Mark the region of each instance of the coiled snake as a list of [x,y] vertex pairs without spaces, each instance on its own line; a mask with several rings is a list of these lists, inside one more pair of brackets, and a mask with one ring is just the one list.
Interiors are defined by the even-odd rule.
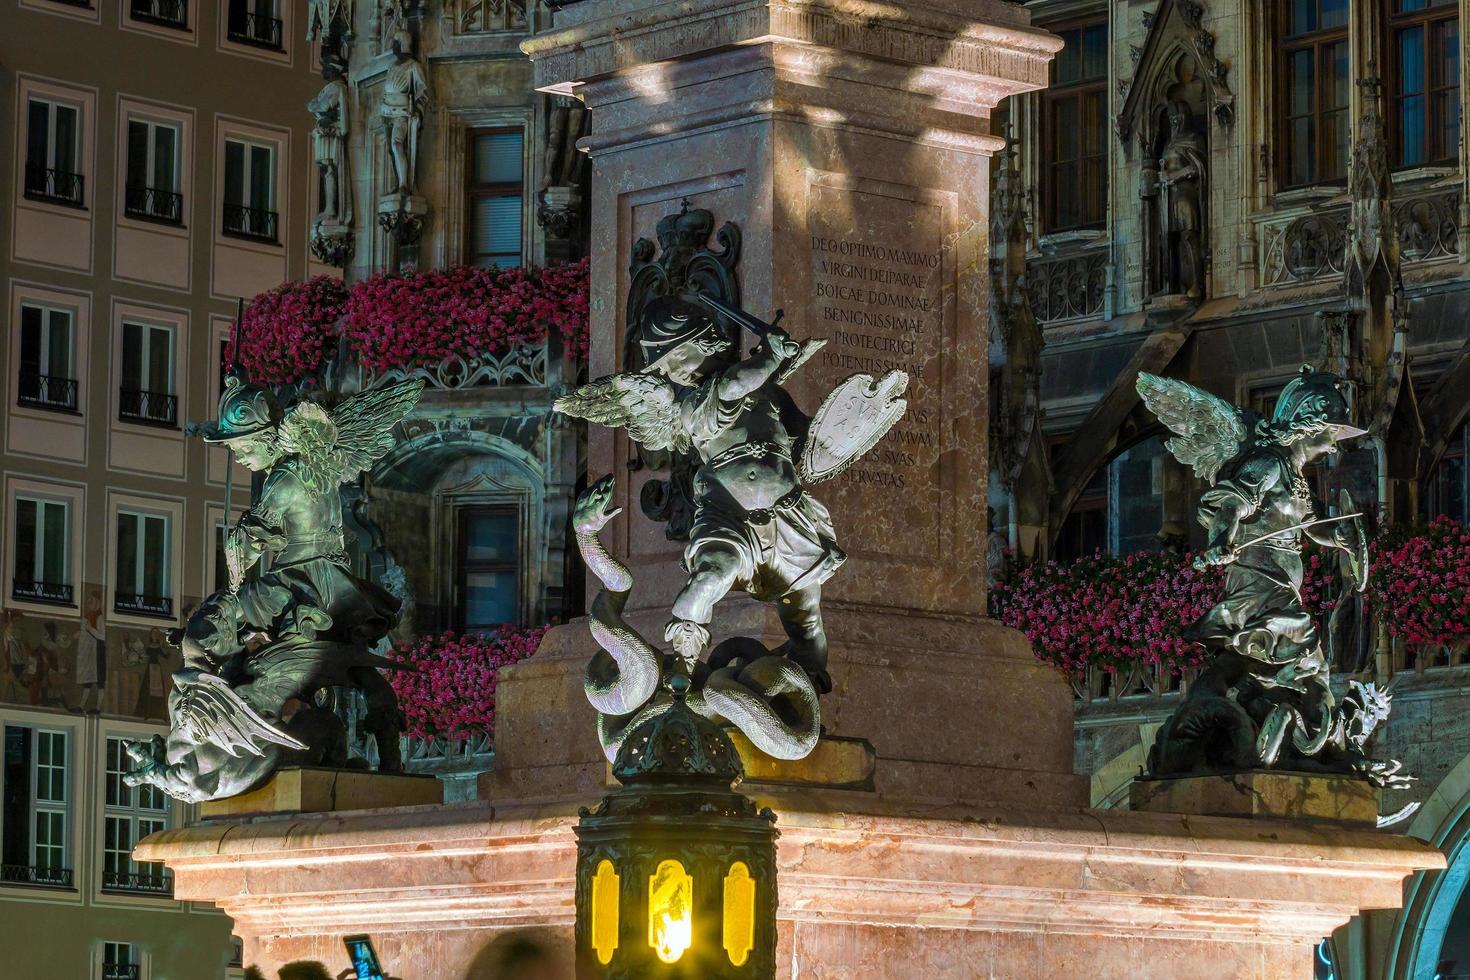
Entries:
[[[573,514],[573,528],[578,548],[589,570],[602,584],[589,609],[589,628],[601,649],[590,659],[584,678],[584,693],[599,713],[598,732],[608,758],[613,760],[625,734],[645,718],[666,709],[671,699],[660,687],[665,657],[622,619],[633,584],[632,572],[607,552],[597,535],[620,510],[611,506],[615,483],[611,474],[591,485],[578,497]],[[798,759],[808,755],[820,735],[818,695],[805,672],[784,657],[772,654],[754,639],[734,638],[719,645],[711,657],[721,666],[709,672],[702,665],[695,670],[695,687],[686,699],[690,708],[716,721],[726,721],[738,728],[758,749],[775,758]]]

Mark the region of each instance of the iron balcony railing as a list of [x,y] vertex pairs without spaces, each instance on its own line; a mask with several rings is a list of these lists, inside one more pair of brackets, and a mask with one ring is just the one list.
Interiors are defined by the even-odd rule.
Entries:
[[137,185],[130,185],[125,188],[125,212],[128,216],[145,220],[171,224],[180,224],[182,220],[182,194],[173,191]]
[[172,896],[172,876],[165,871],[157,870],[152,872],[130,873],[103,871],[102,891],[109,892],[145,895]]
[[38,886],[42,887],[69,888],[73,887],[73,870],[69,868],[43,866],[8,864],[0,864],[0,883]]
[[173,605],[171,596],[156,596],[118,591],[114,597],[114,607],[116,612],[154,616],[172,616]]
[[84,190],[84,180],[83,175],[28,162],[25,169],[25,180],[24,193],[27,198],[63,204],[79,208],[83,206]]
[[277,242],[278,213],[274,211],[225,203],[223,211],[224,234],[233,236],[271,242]]
[[102,980],[140,980],[141,974],[141,967],[137,964],[104,963],[102,969]]
[[70,411],[75,411],[77,406],[78,383],[76,379],[42,374],[35,372],[22,372],[19,377],[18,403],[25,406]]
[[177,395],[143,390],[120,388],[119,407],[119,420],[152,425],[173,427],[177,425]]
[[16,578],[12,583],[12,598],[28,601],[64,605],[73,605],[74,592],[72,584],[27,580]]
[[131,16],[137,20],[178,29],[187,29],[187,0],[131,0],[130,7]]
[[233,5],[228,20],[227,34],[230,40],[251,45],[279,50],[282,48],[283,23],[281,19],[258,14]]

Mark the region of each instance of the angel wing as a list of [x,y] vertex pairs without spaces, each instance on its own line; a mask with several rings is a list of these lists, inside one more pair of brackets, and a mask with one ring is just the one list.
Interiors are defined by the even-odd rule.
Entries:
[[307,746],[269,724],[221,678],[215,675],[202,673],[193,678],[188,677],[188,672],[179,672],[173,678],[180,695],[175,725],[176,730],[189,730],[191,742],[208,744],[238,759],[242,750],[258,757],[264,755],[262,743],[271,743],[303,751]]
[[346,398],[331,411],[316,402],[306,401],[294,406],[283,419],[280,428],[282,448],[299,460],[309,481],[323,489],[351,481],[390,451],[395,443],[391,430],[417,403],[424,386],[420,378],[365,391]]
[[1226,401],[1181,381],[1140,372],[1135,385],[1147,408],[1176,435],[1165,442],[1166,447],[1181,463],[1193,467],[1195,474],[1213,484],[1221,467],[1239,453],[1249,436],[1249,428],[1241,411]]
[[553,406],[556,411],[600,425],[626,428],[633,441],[650,450],[687,449],[675,387],[659,375],[639,372],[625,372],[598,379],[556,399]]

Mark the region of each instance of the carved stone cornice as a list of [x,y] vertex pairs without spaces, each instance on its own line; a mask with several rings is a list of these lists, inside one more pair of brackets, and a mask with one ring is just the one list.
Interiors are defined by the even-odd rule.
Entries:
[[1170,43],[1176,39],[1193,55],[1207,90],[1210,112],[1222,127],[1232,126],[1234,119],[1234,97],[1227,80],[1228,68],[1216,55],[1216,38],[1203,25],[1204,6],[1195,0],[1161,0],[1158,8],[1146,21],[1148,32],[1115,124],[1119,137],[1126,142],[1138,127],[1139,116],[1149,112],[1155,101],[1152,82],[1163,66],[1161,62],[1176,48]]
[[1050,61],[1061,46],[1060,38],[1029,26],[1030,15],[1016,4],[985,3],[983,14],[991,23],[978,23],[973,5],[957,0],[938,0],[899,7],[863,0],[698,0],[677,4],[639,0],[618,0],[562,8],[557,28],[521,43],[533,63],[536,89],[570,95],[576,83],[718,49],[758,42],[829,48],[928,71],[993,79],[998,97],[1046,86]]

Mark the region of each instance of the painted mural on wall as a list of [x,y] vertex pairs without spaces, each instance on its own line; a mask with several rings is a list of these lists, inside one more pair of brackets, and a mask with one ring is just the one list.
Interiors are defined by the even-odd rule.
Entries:
[[51,617],[15,609],[0,610],[0,648],[3,652],[3,667],[0,671],[0,704],[108,714],[146,720],[165,720],[170,676],[183,663],[177,650],[166,642],[166,625],[149,628],[108,624],[101,586],[86,586],[81,620]]

